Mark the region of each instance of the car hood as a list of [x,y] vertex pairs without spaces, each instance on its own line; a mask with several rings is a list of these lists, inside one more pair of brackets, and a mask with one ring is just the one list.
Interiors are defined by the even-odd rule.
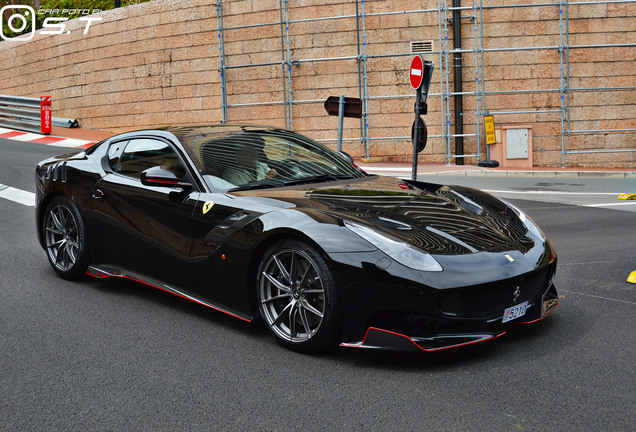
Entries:
[[353,223],[365,225],[397,240],[403,241],[432,254],[466,254],[480,252],[499,252],[517,250],[524,253],[533,247],[535,241],[515,211],[491,195],[471,188],[401,180],[392,177],[370,176],[355,182],[336,182],[275,189],[235,192],[237,196],[267,198],[270,205],[278,201],[279,207],[294,208],[316,216],[323,214]]

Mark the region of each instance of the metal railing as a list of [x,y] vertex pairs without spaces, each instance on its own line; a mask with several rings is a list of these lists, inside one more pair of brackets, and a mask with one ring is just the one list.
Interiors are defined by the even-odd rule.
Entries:
[[[504,116],[504,123],[518,123],[517,115],[536,114],[554,114],[554,121],[561,125],[557,136],[560,141],[561,165],[566,166],[566,156],[570,154],[636,152],[631,149],[612,149],[580,150],[568,149],[567,142],[569,136],[585,134],[634,133],[636,129],[630,127],[606,128],[573,128],[571,117],[572,103],[569,96],[576,92],[635,91],[636,85],[614,86],[576,87],[571,84],[570,51],[586,49],[622,49],[633,50],[636,44],[629,40],[621,41],[627,43],[570,44],[570,7],[579,7],[618,4],[636,5],[636,0],[606,0],[584,1],[552,0],[522,4],[484,4],[484,0],[473,0],[471,5],[452,7],[448,5],[448,0],[438,0],[437,8],[420,9],[366,13],[364,0],[355,0],[355,13],[302,19],[289,19],[288,0],[279,0],[280,20],[244,25],[224,26],[222,0],[216,0],[217,9],[223,122],[228,122],[228,108],[264,105],[283,105],[286,127],[293,128],[293,108],[303,104],[322,103],[322,100],[293,100],[292,66],[300,64],[348,60],[357,60],[358,72],[358,91],[363,103],[363,116],[360,123],[360,138],[344,138],[348,142],[359,141],[363,145],[365,157],[369,157],[369,145],[371,141],[408,140],[409,136],[371,137],[369,131],[369,101],[376,99],[413,99],[413,94],[369,95],[367,71],[375,59],[405,57],[413,53],[397,52],[378,54],[367,54],[370,41],[366,22],[369,18],[394,15],[436,14],[440,49],[426,53],[439,56],[439,78],[440,92],[428,94],[440,97],[441,135],[428,135],[433,139],[441,139],[444,143],[446,164],[459,157],[475,157],[479,159],[483,153],[482,117],[487,114],[496,114]],[[501,89],[493,90],[487,89],[486,55],[502,52],[523,52],[553,50],[558,52],[559,74],[555,78],[560,88]],[[553,9],[553,19],[558,25],[558,31],[554,36],[554,42],[549,45],[498,47],[484,47],[484,25],[492,24],[484,19],[484,11],[516,8],[521,10],[539,7]],[[351,44],[357,44],[357,55],[320,58],[292,59],[290,48],[290,24],[305,23],[330,20],[355,20],[355,37]],[[281,60],[246,64],[228,64],[225,52],[225,33],[233,31],[268,26],[281,26]],[[282,65],[283,101],[233,103],[228,101],[227,86],[227,71],[237,69],[273,66]],[[534,93],[559,94],[560,100],[557,106],[533,109],[529,106],[516,109],[488,109],[487,95],[536,94]],[[475,132],[458,134],[452,131],[450,98],[457,95],[473,96],[475,100],[474,118]],[[474,64],[471,68],[474,78],[474,91],[453,92],[449,77],[453,66],[452,55],[464,53],[473,56]],[[466,13],[461,19],[470,19],[472,26],[472,48],[454,49],[449,46],[449,28],[454,24],[448,15],[453,11],[461,11]],[[474,142],[475,154],[465,155],[453,154],[451,141],[460,137],[471,138]],[[335,139],[324,139],[321,141],[335,141]]]
[[[41,122],[40,99],[38,98],[4,95],[0,95],[0,127],[5,127],[33,133],[41,133]],[[78,120],[58,117],[52,117],[52,125],[69,128],[75,128],[79,127]]]

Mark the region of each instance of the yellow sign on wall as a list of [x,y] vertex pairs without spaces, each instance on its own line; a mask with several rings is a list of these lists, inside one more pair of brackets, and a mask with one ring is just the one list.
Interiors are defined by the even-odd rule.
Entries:
[[486,141],[486,145],[496,144],[496,138],[494,121],[494,117],[492,115],[484,116],[484,121]]

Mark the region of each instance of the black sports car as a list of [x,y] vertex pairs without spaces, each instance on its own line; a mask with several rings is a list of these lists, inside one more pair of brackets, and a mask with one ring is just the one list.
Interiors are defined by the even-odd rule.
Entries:
[[136,280],[250,322],[259,316],[281,344],[300,351],[317,351],[336,346],[432,351],[500,337],[511,324],[537,322],[552,312],[559,302],[553,281],[557,257],[551,244],[533,222],[519,209],[479,190],[370,175],[357,168],[346,154],[338,154],[300,134],[272,127],[218,125],[195,127],[174,127],[125,133],[108,139],[80,152],[47,159],[36,166],[36,216],[38,237],[54,270],[64,278],[79,278],[86,274],[97,278],[120,277]]

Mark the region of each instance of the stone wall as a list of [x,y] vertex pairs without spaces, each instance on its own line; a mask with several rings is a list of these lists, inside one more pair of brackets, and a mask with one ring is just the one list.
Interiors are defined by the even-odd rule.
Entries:
[[38,32],[30,42],[0,41],[0,93],[27,96],[51,95],[53,99],[53,112],[55,116],[78,118],[81,126],[118,132],[133,129],[177,123],[215,123],[220,121],[220,96],[215,8],[206,1],[173,1],[167,0],[147,3],[109,11],[96,15],[103,18],[102,22],[93,23],[84,36],[85,23],[77,20],[68,21],[66,28],[71,34],[43,35]]
[[[27,96],[52,95],[55,116],[79,118],[82,127],[119,131],[170,124],[218,123],[222,119],[216,6],[212,1],[160,0],[101,13],[102,20],[83,34],[85,24],[73,19],[66,25],[71,34],[37,35],[30,42],[0,41],[0,93]],[[540,6],[529,8],[484,9],[484,48],[523,47],[547,47],[539,49],[484,53],[485,87],[487,91],[519,90],[512,94],[487,94],[484,103],[487,111],[551,111],[527,114],[495,114],[496,126],[532,125],[535,166],[558,166],[561,162],[561,57],[559,47],[559,6]],[[436,0],[366,0],[365,13],[423,10],[429,11],[367,17],[364,21],[368,76],[370,155],[396,160],[408,160],[411,151],[408,137],[413,119],[413,92],[408,83],[410,41],[434,40],[434,50],[440,50],[438,17]],[[289,23],[290,58],[301,61],[291,67],[293,129],[332,144],[336,136],[337,118],[327,116],[321,102],[331,95],[359,96],[355,0],[290,0],[289,20],[335,17],[342,18]],[[274,25],[225,30],[226,77],[229,121],[285,126],[282,67],[280,12],[278,0],[224,0],[224,27],[270,23]],[[636,21],[631,4],[570,5],[569,40],[570,45],[633,44],[636,37]],[[636,47],[569,49],[570,88],[635,86],[636,78]],[[569,92],[571,130],[636,129],[636,90]],[[565,135],[564,143],[568,150],[636,149],[635,132]],[[440,95],[429,96],[429,142],[419,160],[443,162],[445,143],[440,139],[442,119]],[[567,155],[566,163],[571,166],[636,168],[636,152]],[[345,119],[345,150],[357,156],[363,155],[359,119]],[[473,93],[464,96],[464,120],[466,134],[476,133],[476,99]],[[464,54],[463,91],[475,91],[475,56],[468,52]],[[474,48],[472,9],[462,11],[463,48]],[[440,55],[424,54],[437,65],[430,92],[440,93]],[[476,153],[476,138],[465,138],[465,154]],[[486,0],[483,6],[531,2]],[[448,79],[452,89],[452,54]],[[452,48],[452,28],[447,37]]]

